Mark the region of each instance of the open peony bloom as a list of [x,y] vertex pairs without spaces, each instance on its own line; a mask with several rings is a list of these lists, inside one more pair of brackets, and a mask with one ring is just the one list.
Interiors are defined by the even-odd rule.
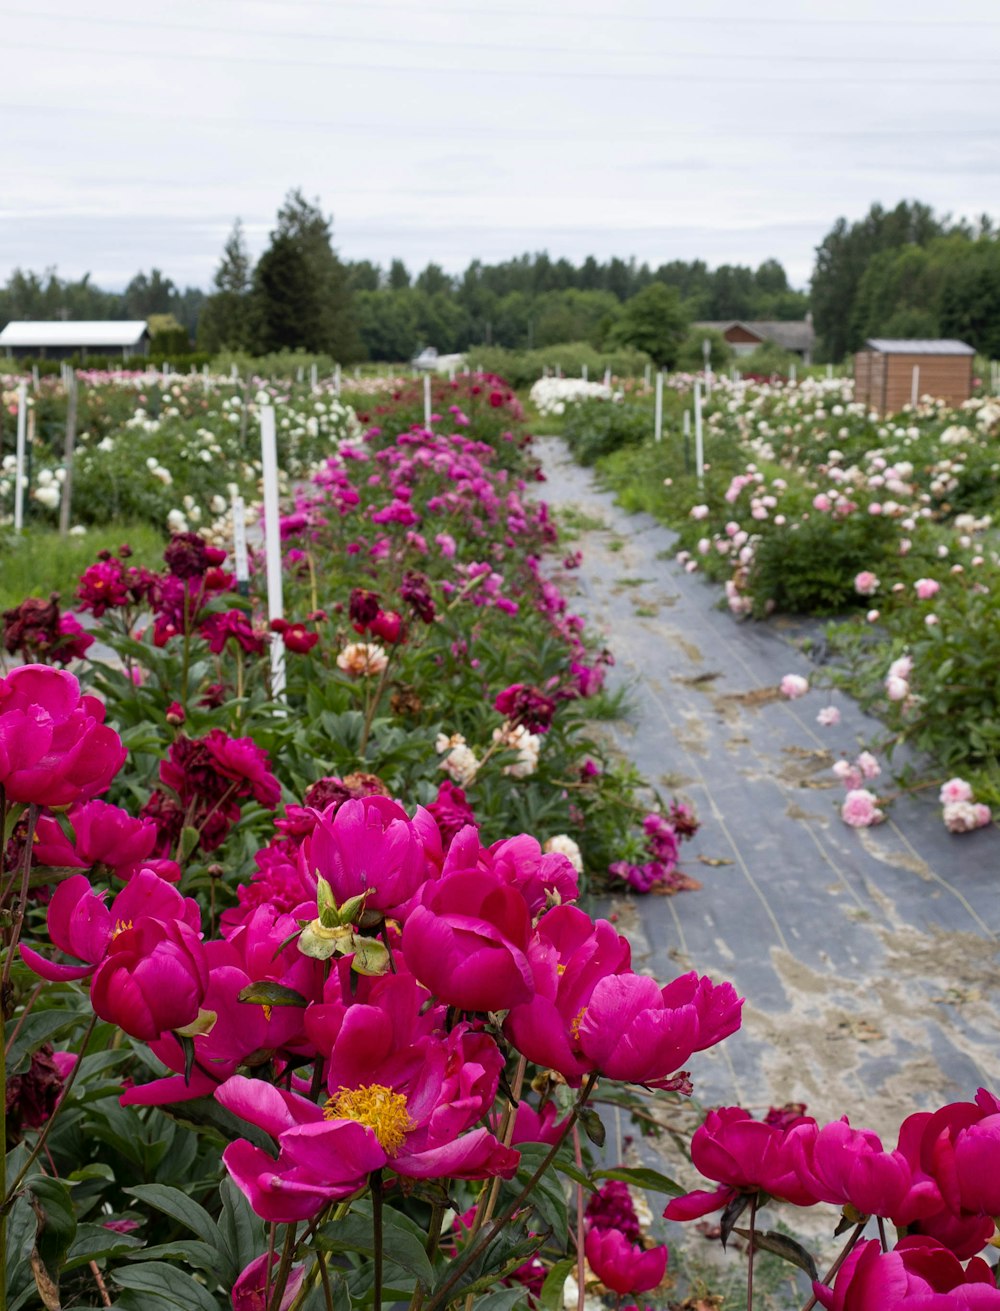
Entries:
[[106,866],[115,877],[126,881],[143,868],[153,868],[160,876],[171,882],[179,881],[180,867],[172,860],[152,857],[158,838],[157,826],[149,820],[132,816],[118,806],[96,799],[72,806],[67,817],[73,829],[73,841],[68,840],[55,817],[44,815],[38,819],[32,857],[38,865],[87,869],[96,865]]
[[739,1028],[743,1001],[729,982],[716,986],[706,978],[699,979],[693,972],[664,987],[648,976],[628,973],[606,977],[597,983],[579,1023],[579,1045],[591,1068],[612,1079],[655,1086],[669,1081],[695,1052],[715,1044]]
[[529,908],[519,890],[506,882],[498,872],[460,869],[424,886],[421,902],[407,915],[404,943],[407,964],[415,976],[442,1001],[463,1011],[503,1011],[529,1000],[535,990],[527,955],[531,926]]
[[619,1295],[645,1292],[657,1286],[663,1280],[668,1260],[668,1248],[663,1245],[646,1250],[631,1243],[619,1230],[592,1228],[587,1236],[585,1243],[586,1258],[591,1269],[604,1286]]
[[975,1257],[964,1270],[953,1253],[932,1239],[916,1236],[902,1239],[891,1251],[883,1253],[878,1239],[860,1243],[849,1255],[838,1273],[832,1289],[817,1283],[813,1286],[819,1302],[828,1311],[912,1311],[993,1311],[1000,1308],[1000,1290],[996,1286],[992,1270],[986,1261]]
[[181,920],[164,922],[147,916],[114,933],[106,955],[92,977],[91,1000],[95,1013],[137,1038],[151,1041],[172,1030],[185,1028],[197,1020],[209,981],[209,968],[199,934]]
[[803,676],[794,674],[787,674],[780,680],[780,692],[789,699],[798,699],[809,692],[809,680]]
[[723,1208],[740,1193],[762,1192],[800,1206],[812,1206],[818,1199],[800,1178],[795,1166],[788,1138],[796,1126],[815,1126],[815,1121],[808,1117],[794,1117],[780,1125],[755,1120],[741,1107],[725,1107],[709,1112],[704,1123],[696,1130],[691,1143],[691,1160],[705,1177],[721,1185],[714,1191],[697,1190],[669,1201],[664,1213],[665,1218],[678,1221],[691,1220]]
[[972,802],[974,796],[972,786],[966,781],[958,777],[954,777],[943,784],[940,790],[939,797],[940,802],[944,807],[950,803],[963,802]]
[[325,810],[301,848],[301,864],[304,886],[314,894],[317,874],[329,883],[338,906],[352,898],[367,892],[366,908],[387,912],[407,902],[426,879],[426,869],[423,848],[416,829],[401,806],[384,796],[374,795],[349,800]]
[[23,665],[0,680],[0,780],[9,801],[59,807],[92,797],[106,790],[124,762],[126,752],[117,733],[104,724],[105,707],[94,697],[81,695],[78,680],[68,672],[41,665]]
[[92,974],[106,955],[114,938],[141,918],[152,918],[163,922],[182,921],[196,934],[200,929],[200,911],[196,902],[185,897],[151,870],[142,870],[132,878],[126,887],[106,907],[103,894],[93,890],[86,875],[74,875],[59,884],[48,906],[47,922],[50,939],[59,950],[86,963],[82,965],[55,964],[22,943],[20,950],[25,961],[36,974],[53,981],[84,978]]
[[789,1130],[788,1144],[799,1180],[819,1200],[841,1206],[850,1203],[859,1213],[886,1217],[901,1227],[941,1210],[941,1195],[935,1182],[899,1151],[885,1151],[878,1136],[868,1130],[851,1128],[846,1118],[821,1127],[813,1123],[802,1124]]
[[844,822],[851,827],[862,828],[873,826],[885,820],[885,814],[879,807],[879,798],[867,788],[853,788],[847,792],[841,808],[841,816]]

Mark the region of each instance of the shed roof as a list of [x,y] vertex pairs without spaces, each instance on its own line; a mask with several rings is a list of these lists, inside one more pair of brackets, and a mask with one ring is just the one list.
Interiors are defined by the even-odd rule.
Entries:
[[0,332],[0,347],[128,347],[137,346],[148,329],[146,321],[11,321]]
[[891,339],[873,338],[867,340],[866,346],[881,353],[890,354],[934,355],[970,356],[975,354],[974,348],[961,341],[950,339]]

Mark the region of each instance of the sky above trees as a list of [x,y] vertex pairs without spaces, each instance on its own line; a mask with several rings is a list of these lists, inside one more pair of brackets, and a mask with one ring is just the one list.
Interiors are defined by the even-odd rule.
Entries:
[[1000,14],[993,0],[957,0],[945,10],[934,0],[847,0],[835,7],[797,0],[707,0],[696,6],[637,0],[610,7],[581,0],[183,0],[149,12],[123,0],[4,0],[4,75],[0,111],[18,130],[5,134],[0,213],[0,273],[57,264],[65,277],[90,271],[98,284],[118,288],[151,259],[181,285],[209,286],[226,235],[239,215],[255,258],[267,244],[276,199],[296,185],[334,214],[334,243],[345,260],[402,258],[417,269],[433,259],[455,272],[475,257],[494,262],[527,249],[575,259],[633,255],[652,264],[700,257],[711,265],[781,259],[796,286],[809,279],[815,248],[837,214],[860,217],[872,202],[918,197],[941,212],[972,217],[991,206],[1000,146],[995,74],[1000,57]]

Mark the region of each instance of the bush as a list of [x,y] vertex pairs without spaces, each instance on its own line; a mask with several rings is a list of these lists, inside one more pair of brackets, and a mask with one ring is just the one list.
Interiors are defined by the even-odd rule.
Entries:
[[600,381],[608,367],[616,378],[641,376],[650,360],[644,352],[628,348],[600,351],[584,342],[566,343],[532,351],[512,351],[500,348],[473,348],[466,354],[470,367],[501,376],[514,388],[527,388],[547,371],[555,373],[560,369],[565,376],[580,376],[585,365],[591,380]]

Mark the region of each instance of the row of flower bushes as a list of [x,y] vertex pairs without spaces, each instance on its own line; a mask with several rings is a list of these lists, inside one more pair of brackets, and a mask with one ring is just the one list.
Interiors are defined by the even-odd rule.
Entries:
[[[854,1219],[850,1255],[815,1291],[826,1307],[894,1307],[920,1292],[947,1299],[927,1306],[996,1306],[1000,1296],[977,1253],[993,1230],[992,1160],[1000,1119],[993,1097],[908,1118],[893,1152],[872,1134],[786,1112],[756,1122],[737,1107],[716,1112],[693,1137],[693,1162],[719,1189],[693,1197],[657,1171],[605,1164],[600,1108],[607,1102],[651,1118],[638,1096],[674,1103],[692,1091],[688,1062],[738,1028],[742,1003],[731,986],[687,973],[664,986],[632,970],[627,940],[579,907],[581,851],[591,870],[641,844],[629,866],[670,886],[679,841],[695,824],[684,807],[661,808],[628,838],[639,812],[584,739],[580,720],[599,697],[602,664],[540,562],[553,528],[525,478],[533,472],[513,397],[494,379],[455,386],[447,421],[426,432],[415,418],[420,396],[401,394],[364,437],[323,460],[282,517],[288,618],[275,623],[288,660],[287,688],[276,698],[256,596],[240,597],[222,548],[188,532],[174,536],[159,575],[131,566],[127,549],[98,561],[80,578],[79,599],[121,661],[88,670],[88,693],[59,664],[86,655],[92,636],[53,603],[29,602],[7,616],[7,647],[33,661],[0,679],[0,781],[4,826],[5,1157],[0,1185],[0,1258],[8,1305],[315,1311],[404,1301],[414,1308],[560,1306],[568,1275],[621,1299],[662,1285],[668,1252],[642,1235],[628,1185],[674,1194],[667,1218],[690,1219],[722,1206],[725,1237],[745,1212],[751,1289],[754,1252],[771,1249],[818,1274],[806,1250],[756,1225],[765,1200],[835,1204]],[[909,1231],[892,1253],[861,1238],[870,1215]]]
[[[896,418],[881,419],[851,399],[851,382],[815,379],[796,386],[737,383],[719,378],[705,413],[705,471],[701,485],[676,422],[659,446],[648,440],[608,456],[600,467],[628,508],[650,510],[678,529],[681,564],[723,584],[727,603],[736,618],[761,618],[773,613],[837,616],[827,630],[825,647],[838,657],[827,673],[887,723],[886,750],[905,741],[930,758],[938,771],[965,771],[987,801],[1000,799],[1000,777],[995,764],[1000,743],[1000,633],[995,599],[1000,572],[994,523],[1000,495],[1000,465],[995,446],[1000,406],[990,398],[976,398],[957,411],[930,400]],[[583,405],[565,418],[567,440],[585,452],[598,422]],[[906,689],[887,682],[891,665],[902,658],[909,663]],[[683,403],[690,403],[690,380],[680,379],[675,389]]]

